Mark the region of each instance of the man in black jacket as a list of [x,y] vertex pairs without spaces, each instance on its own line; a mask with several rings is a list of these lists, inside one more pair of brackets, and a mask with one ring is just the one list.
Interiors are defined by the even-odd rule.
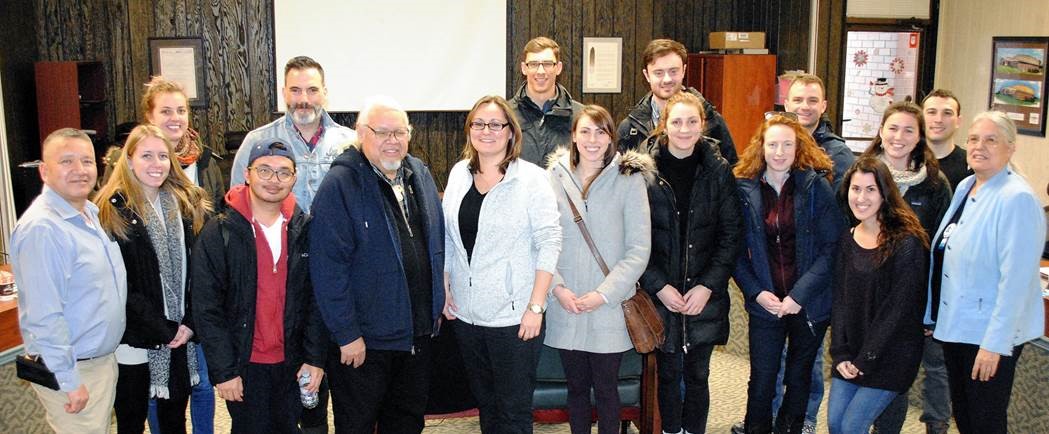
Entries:
[[245,184],[233,187],[225,196],[225,208],[207,223],[199,235],[193,252],[192,273],[194,297],[192,306],[197,322],[197,333],[208,355],[209,375],[220,397],[226,400],[234,433],[298,433],[296,422],[303,409],[299,398],[298,379],[308,373],[310,381],[306,389],[316,392],[324,375],[323,370],[327,339],[311,286],[308,259],[308,217],[296,203],[291,190],[296,178],[294,156],[286,145],[274,138],[262,141],[251,148]]
[[560,47],[555,40],[542,36],[531,39],[525,46],[521,64],[521,71],[527,81],[509,101],[521,125],[523,138],[520,158],[543,167],[547,164],[547,156],[559,147],[569,146],[571,142],[571,125],[574,113],[581,109],[582,105],[573,99],[566,89],[557,83],[557,78],[563,67],[560,57]]
[[694,88],[685,88],[683,84],[686,70],[687,50],[681,43],[668,39],[658,39],[650,41],[643,54],[643,61],[646,67],[641,71],[650,85],[650,92],[643,97],[618,127],[618,149],[622,152],[635,149],[651,134],[669,98],[681,91],[687,91],[700,97],[704,102],[707,129],[704,134],[716,140],[722,157],[733,166],[738,160],[735,145],[723,118],[713,105],[709,102]]

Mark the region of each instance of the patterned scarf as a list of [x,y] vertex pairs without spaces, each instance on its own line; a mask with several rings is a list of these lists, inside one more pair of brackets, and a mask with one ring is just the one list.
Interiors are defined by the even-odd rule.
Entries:
[[927,169],[924,164],[919,170],[898,170],[893,167],[884,155],[882,155],[882,159],[885,163],[898,187],[901,196],[905,195],[905,194],[910,187],[917,185],[924,181],[927,177]]
[[[157,257],[164,296],[166,319],[180,323],[184,315],[184,283],[182,273],[182,268],[184,249],[184,237],[181,218],[175,198],[169,191],[161,190],[159,196],[160,206],[163,216],[153,215],[146,219],[146,227]],[[150,397],[168,399],[170,395],[168,384],[170,378],[171,348],[163,346],[159,349],[147,350],[150,379]],[[190,376],[190,384],[195,386],[199,381],[195,344],[187,341],[186,346],[187,363]]]
[[186,167],[196,162],[202,153],[202,149],[198,143],[198,133],[192,129],[188,129],[180,141],[176,144],[175,149],[176,156],[181,166]]

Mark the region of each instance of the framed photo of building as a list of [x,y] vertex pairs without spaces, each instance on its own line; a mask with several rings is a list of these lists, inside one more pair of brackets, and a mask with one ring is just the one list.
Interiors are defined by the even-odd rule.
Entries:
[[1046,84],[1046,59],[1049,52],[1049,37],[993,37],[992,68],[990,87],[989,104],[990,109],[1004,112],[1015,122],[1019,134],[1044,137],[1047,129],[1045,124],[1047,91]]

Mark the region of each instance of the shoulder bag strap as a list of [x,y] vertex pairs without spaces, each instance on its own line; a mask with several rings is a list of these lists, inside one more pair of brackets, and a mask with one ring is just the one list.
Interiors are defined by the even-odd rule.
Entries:
[[575,205],[564,186],[562,184],[562,188],[566,195],[566,199],[573,214],[573,219],[579,228],[586,243],[602,271],[605,275],[609,275],[609,269],[593,241],[584,221]]

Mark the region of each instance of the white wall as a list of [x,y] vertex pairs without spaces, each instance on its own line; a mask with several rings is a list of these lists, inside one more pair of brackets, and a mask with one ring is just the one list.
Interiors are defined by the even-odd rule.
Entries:
[[[958,97],[962,107],[963,128],[967,129],[972,115],[988,108],[992,57],[992,36],[1049,36],[1049,2],[1042,0],[1011,0],[1007,2],[980,0],[950,0],[941,2],[935,81],[936,86],[952,90]],[[1020,135],[1017,141],[1017,151],[1012,160],[1018,164],[1044,205],[1049,202],[1046,192],[1046,185],[1049,181],[1049,138]],[[958,144],[964,141],[960,136],[956,136]]]

